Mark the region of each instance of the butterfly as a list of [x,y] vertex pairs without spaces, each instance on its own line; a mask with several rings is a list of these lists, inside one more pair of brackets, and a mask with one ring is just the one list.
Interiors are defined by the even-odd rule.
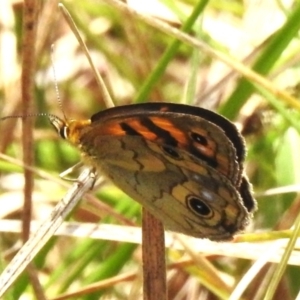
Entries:
[[207,238],[218,241],[231,239],[234,234],[244,229],[256,208],[256,203],[252,195],[251,186],[244,173],[243,166],[245,158],[245,142],[234,124],[225,118],[209,110],[193,106],[160,102],[128,105],[110,108],[96,113],[88,120],[63,120],[54,115],[49,116],[50,121],[62,137],[80,149],[84,163],[91,166],[111,180],[118,187],[135,200],[141,204],[164,224],[166,229],[199,238]]

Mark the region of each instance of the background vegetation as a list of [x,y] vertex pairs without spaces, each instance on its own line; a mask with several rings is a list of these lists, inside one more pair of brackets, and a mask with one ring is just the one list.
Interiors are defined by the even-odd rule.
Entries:
[[[258,204],[258,210],[246,233],[239,235],[233,243],[216,243],[179,239],[182,251],[172,246],[167,249],[169,299],[299,299],[300,273],[300,260],[297,245],[290,245],[290,250],[294,249],[289,263],[281,261],[287,240],[293,232],[289,230],[295,223],[299,210],[300,155],[298,85],[300,77],[299,1],[200,1],[188,0],[128,1],[131,6],[142,9],[141,13],[166,21],[177,29],[184,23],[191,35],[202,41],[212,52],[183,43],[174,46],[174,38],[134,16],[119,10],[107,1],[64,1],[80,30],[97,68],[106,81],[116,105],[153,101],[162,101],[193,104],[216,111],[236,122],[246,139],[248,151],[246,171],[253,186]],[[131,242],[122,240],[128,230],[125,226],[107,240],[91,236],[86,230],[82,236],[62,231],[60,235],[52,238],[34,260],[41,285],[41,294],[34,293],[27,272],[14,282],[5,299],[43,299],[42,293],[49,299],[116,299],[138,299],[142,297],[141,250],[134,236]],[[54,1],[42,1],[39,8],[36,47],[34,81],[34,96],[27,109],[33,113],[50,113],[62,116],[54,85],[56,79],[64,112],[71,119],[85,119],[105,108],[103,98],[92,71],[82,50]],[[45,117],[37,117],[34,129],[34,167],[47,173],[52,179],[47,178],[42,174],[34,173],[32,218],[42,221],[50,214],[54,206],[66,192],[68,183],[57,180],[59,173],[80,161],[80,153],[58,137]],[[21,79],[24,36],[22,26],[24,4],[20,1],[0,1],[0,106],[1,116],[22,114]],[[1,155],[0,167],[1,263],[2,270],[21,246],[20,226],[1,222],[7,220],[21,220],[23,208],[23,168]],[[84,224],[98,224],[140,225],[140,206],[108,182],[93,192],[95,197],[81,202],[68,220],[84,230]],[[22,161],[22,141],[21,120],[0,121],[0,150],[10,157]],[[256,71],[269,81],[270,85],[263,84],[259,77],[251,76],[237,62]],[[50,58],[52,44],[54,44],[53,56],[56,78],[54,79]],[[224,64],[214,53],[220,53],[230,61]],[[240,286],[246,291],[239,295]],[[190,18],[193,11],[197,18]]]

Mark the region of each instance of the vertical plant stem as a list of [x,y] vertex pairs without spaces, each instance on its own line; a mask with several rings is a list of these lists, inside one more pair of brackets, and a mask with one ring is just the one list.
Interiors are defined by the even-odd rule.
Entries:
[[143,207],[143,211],[142,232],[143,232],[142,239],[143,267],[143,288],[144,300],[167,300],[166,274],[165,251],[164,228],[161,222],[159,221],[145,209]]
[[[23,25],[23,42],[22,72],[21,83],[22,95],[22,104],[23,109],[22,114],[25,117],[33,111],[33,104],[34,74],[36,62],[35,53],[35,46],[37,23],[38,0],[24,0]],[[33,185],[33,176],[31,172],[25,169],[24,172],[25,179],[24,196],[23,219],[23,234],[22,238],[24,242],[28,239],[30,231],[31,209],[31,197]],[[23,146],[23,156],[24,164],[29,165],[33,165],[33,118],[23,118],[22,140]]]
[[[24,0],[23,23],[23,35],[22,54],[23,52],[22,63],[21,88],[22,92],[22,115],[24,116],[22,130],[23,160],[25,165],[32,165],[34,160],[33,141],[33,118],[24,118],[28,115],[33,112],[34,86],[34,76],[36,64],[35,46],[37,29],[37,19],[39,7],[39,0]],[[25,184],[24,189],[24,199],[22,221],[22,239],[24,243],[29,239],[30,231],[30,227],[32,208],[33,173],[26,168],[24,171]],[[31,282],[37,299],[46,299],[36,273],[34,266],[30,264],[27,270]]]

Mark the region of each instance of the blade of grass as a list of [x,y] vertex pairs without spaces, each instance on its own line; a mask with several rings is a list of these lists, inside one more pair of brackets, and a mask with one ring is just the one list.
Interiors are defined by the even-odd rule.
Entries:
[[272,300],[277,288],[280,281],[281,280],[288,263],[288,261],[290,257],[296,243],[298,239],[298,237],[300,233],[300,214],[299,214],[295,222],[295,226],[292,237],[290,239],[285,250],[281,260],[277,266],[271,279],[269,284],[265,295],[264,300]]
[[[147,79],[144,84],[139,90],[139,92],[135,99],[136,104],[147,101],[147,100],[152,88],[162,75],[164,72],[168,64],[176,53],[182,42],[177,39],[172,42],[158,62],[155,69],[152,72]],[[189,32],[192,28],[194,24],[199,17],[203,11],[208,2],[207,0],[203,0],[198,2],[194,9],[192,13],[185,23],[181,28],[181,32]]]
[[[186,88],[185,92],[183,96],[183,103],[191,104],[195,103],[196,96],[197,90],[197,82],[198,76],[197,78],[199,68],[200,66],[201,58],[200,53],[197,49],[193,49],[192,56],[190,60],[190,74],[186,83]],[[202,28],[201,26],[201,22],[200,21],[195,23],[196,32],[197,36],[200,36]]]
[[107,108],[110,108],[115,106],[113,101],[105,84],[103,79],[93,62],[87,47],[82,38],[77,27],[70,14],[63,4],[59,2],[59,7],[65,19],[72,30],[84,52],[94,73],[96,79],[101,92],[102,92],[104,101]]
[[[295,5],[289,17],[284,25],[276,32],[266,48],[261,54],[256,61],[253,66],[253,70],[262,75],[266,75],[274,65],[282,53],[286,48],[299,31],[300,27],[300,2],[294,4]],[[230,119],[234,119],[243,105],[253,92],[254,92],[255,88],[246,78],[242,78],[239,83],[237,87],[225,103],[218,111],[223,115],[224,115]]]

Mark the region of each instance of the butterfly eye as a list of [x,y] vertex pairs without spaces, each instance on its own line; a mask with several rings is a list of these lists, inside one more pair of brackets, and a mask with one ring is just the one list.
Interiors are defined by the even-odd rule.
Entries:
[[194,132],[191,133],[191,138],[196,142],[202,145],[207,146],[208,144],[207,138],[204,136]]
[[67,139],[68,139],[68,138],[70,131],[69,127],[65,126],[59,130],[59,133],[62,138]]
[[178,159],[180,158],[180,156],[178,152],[173,149],[175,148],[170,147],[165,145],[165,146],[160,147],[162,148],[162,149],[165,153],[173,158]]
[[200,199],[193,195],[189,195],[186,200],[187,205],[193,212],[202,217],[210,217],[212,213],[212,212],[209,206],[206,204]]
[[54,127],[57,131],[60,136],[64,139],[68,139],[70,131],[70,129],[66,121],[65,121],[54,115],[49,114],[48,117],[50,122]]

